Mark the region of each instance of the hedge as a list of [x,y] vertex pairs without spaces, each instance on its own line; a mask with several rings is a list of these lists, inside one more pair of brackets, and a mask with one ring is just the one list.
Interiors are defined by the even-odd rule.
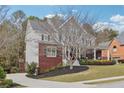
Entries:
[[118,63],[124,63],[124,59],[122,60],[118,60]]
[[82,59],[78,62],[80,62],[80,65],[112,65],[116,64],[116,61],[106,60],[86,60]]

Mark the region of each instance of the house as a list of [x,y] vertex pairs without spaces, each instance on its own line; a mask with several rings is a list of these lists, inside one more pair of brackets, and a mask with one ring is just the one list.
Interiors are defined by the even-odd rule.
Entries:
[[[69,46],[68,46],[70,42],[66,42],[67,40],[66,36],[68,37],[68,34],[65,32],[72,31],[74,28],[76,32],[77,31],[80,31],[81,33],[78,41],[77,46],[80,42],[82,45],[82,47],[86,47],[85,49],[89,47],[90,49],[90,47],[95,45],[95,37],[90,34],[82,28],[80,24],[76,21],[74,17],[70,17],[66,20],[62,20],[60,17],[56,16],[52,18],[45,18],[42,20],[32,19],[34,20],[28,20],[27,27],[25,43],[26,41],[26,65],[27,63],[29,64],[33,62],[37,63],[37,67],[40,73],[41,73],[51,70],[49,69],[53,69],[61,65],[62,65],[63,60],[65,59],[65,55],[67,55],[67,53],[71,54],[70,49],[69,51]],[[80,55],[87,55],[83,52],[87,50],[85,50],[79,47],[78,49],[76,46],[75,55],[76,55],[80,57]],[[64,34],[60,34],[60,32],[61,30],[61,33],[65,33]],[[71,40],[70,39],[70,38],[67,39]],[[71,50],[72,50],[72,48],[70,48]],[[64,42],[64,47],[63,45]],[[74,49],[73,47],[73,51]],[[83,46],[84,45],[86,46]]]
[[44,22],[37,20],[28,20],[26,35],[26,62],[29,64],[33,62],[37,63],[37,67],[41,70],[39,71],[42,72],[45,70],[49,70],[47,69],[55,67],[61,64],[62,62],[62,54],[61,56],[62,49],[59,43],[54,40],[52,36],[51,32],[47,31],[45,28],[45,27],[49,27],[47,23],[45,22],[47,21],[42,21]]
[[96,59],[104,59],[111,60],[109,59],[114,60],[112,59],[117,60],[124,60],[124,32],[122,32],[118,37],[113,39],[113,40],[105,42],[100,43],[96,48],[97,53],[96,54]]

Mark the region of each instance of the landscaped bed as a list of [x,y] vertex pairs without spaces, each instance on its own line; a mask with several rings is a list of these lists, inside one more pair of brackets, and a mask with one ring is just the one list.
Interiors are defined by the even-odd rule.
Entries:
[[81,66],[82,65],[112,65],[116,64],[116,61],[112,60],[91,60],[81,59],[79,61]]
[[37,78],[43,78],[55,76],[63,75],[75,73],[82,72],[87,70],[90,68],[87,66],[73,66],[73,67],[72,71],[69,66],[65,67],[58,68],[52,71],[44,73],[41,74],[36,76],[35,75],[29,76],[31,75],[27,75],[28,77]]
[[124,64],[117,64],[119,65],[115,65],[101,66],[89,66],[89,69],[85,71],[79,73],[75,73],[62,75],[50,77],[45,78],[41,78],[41,79],[54,81],[69,82],[75,82],[80,81],[91,80],[103,78],[118,76],[123,76],[124,74]]

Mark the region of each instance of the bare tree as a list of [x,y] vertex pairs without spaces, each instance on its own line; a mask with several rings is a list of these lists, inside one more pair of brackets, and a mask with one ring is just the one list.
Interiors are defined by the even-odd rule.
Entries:
[[[82,22],[86,23],[89,17],[87,15],[81,19],[83,20],[84,21],[78,20],[82,18],[81,17],[81,13],[77,14],[71,13],[71,11],[68,12],[69,15],[65,14],[64,18],[58,18],[59,21],[64,20],[64,22],[59,22],[58,24],[55,20],[51,21],[51,19],[47,19],[48,24],[49,26],[44,25],[44,27],[42,24],[42,27],[46,30],[50,32],[53,31],[52,34],[51,34],[54,39],[55,40],[62,45],[63,51],[63,56],[67,61],[70,66],[70,69],[73,69],[73,64],[80,56],[82,52],[83,51],[84,51],[89,48],[94,47],[95,42],[94,41],[95,37],[91,35],[84,30],[82,26]],[[59,24],[59,26],[57,26],[53,23],[57,23],[57,25]],[[55,17],[57,17],[56,15]]]
[[6,17],[9,10],[9,8],[10,7],[6,6],[1,5],[0,8],[0,25]]
[[11,23],[18,29],[22,30],[22,23],[26,20],[26,16],[24,12],[20,10],[16,10],[18,11],[13,12],[10,18]]
[[[54,36],[55,40],[61,43],[64,51],[63,50],[63,55],[64,57],[68,62],[70,66],[70,69],[73,69],[73,63],[79,58],[82,53],[88,49],[93,49],[95,45],[95,36],[92,36],[95,34],[90,33],[87,31],[86,30],[88,29],[83,29],[85,28],[81,25],[87,24],[91,26],[91,28],[94,28],[93,27],[93,26],[96,22],[97,18],[96,18],[92,16],[91,16],[89,12],[83,13],[82,11],[78,11],[71,6],[72,7],[66,8],[66,11],[62,11],[64,10],[60,9],[61,12],[64,16],[64,18],[63,18],[65,22],[63,23],[57,28],[56,27],[52,22],[49,22],[50,26],[53,28],[54,32],[58,34],[59,39],[57,39],[57,37],[54,33],[53,38]],[[93,33],[94,31],[94,29],[91,29],[92,31]]]
[[[12,65],[17,66],[18,63],[20,58],[23,58],[24,60],[24,56],[25,42],[24,44],[25,36],[25,31],[23,31],[23,25],[22,27],[23,22],[27,19],[26,18],[25,14],[21,11],[17,11],[13,13],[11,13],[13,14],[9,16],[5,15],[6,16],[8,16],[3,18],[5,19],[0,21],[1,22],[0,26],[1,24],[0,37],[0,59],[1,57],[5,58],[6,63],[5,61],[4,64],[14,64]],[[0,14],[4,14],[5,11],[1,11]]]

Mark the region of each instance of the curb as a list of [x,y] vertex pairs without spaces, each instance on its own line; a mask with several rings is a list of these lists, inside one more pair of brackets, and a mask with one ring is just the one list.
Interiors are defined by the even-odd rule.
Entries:
[[89,83],[99,82],[112,80],[124,79],[124,76],[117,76],[119,77],[114,77],[104,78],[92,80],[83,81],[77,82],[75,83],[84,83],[82,84]]

